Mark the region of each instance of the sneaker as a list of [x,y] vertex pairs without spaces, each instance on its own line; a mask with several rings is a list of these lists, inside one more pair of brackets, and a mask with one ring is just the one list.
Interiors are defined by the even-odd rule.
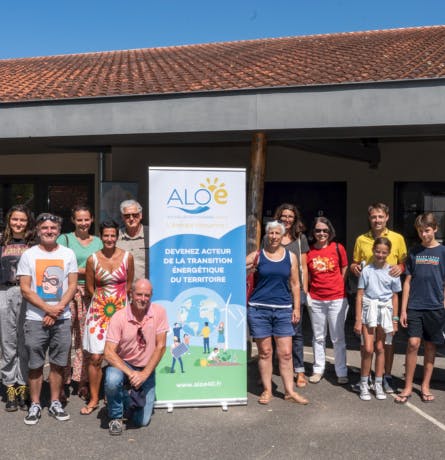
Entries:
[[51,405],[48,410],[49,415],[55,418],[60,421],[65,421],[70,419],[70,415],[64,410],[60,401],[56,400],[52,401]]
[[109,434],[113,436],[121,435],[123,430],[122,425],[122,420],[120,419],[114,419],[109,422]]
[[392,376],[386,376],[386,374],[383,378],[383,389],[385,393],[389,394],[393,394],[395,391],[394,389]]
[[376,398],[376,399],[381,400],[382,400],[386,399],[386,395],[383,389],[382,385],[383,384],[379,382],[375,382],[374,386],[374,390]]
[[360,399],[364,401],[368,401],[371,400],[371,396],[367,382],[360,382]]
[[351,391],[356,393],[360,393],[361,392],[360,387],[360,382],[357,383],[353,384],[350,385],[350,387]]
[[14,386],[10,385],[11,386],[7,386],[6,391],[7,400],[5,408],[6,411],[9,412],[17,411],[18,407],[16,396],[16,390]]
[[347,376],[341,376],[337,378],[337,383],[340,385],[345,385],[349,383],[349,380]]
[[311,375],[308,380],[310,383],[315,384],[319,383],[323,376],[321,373],[315,373]]
[[21,385],[16,388],[16,396],[18,405],[20,409],[25,411],[28,410],[29,402],[29,390],[27,386],[25,385]]
[[33,403],[32,403],[29,409],[27,414],[24,419],[24,423],[28,425],[34,425],[38,423],[41,417],[41,408],[39,404]]

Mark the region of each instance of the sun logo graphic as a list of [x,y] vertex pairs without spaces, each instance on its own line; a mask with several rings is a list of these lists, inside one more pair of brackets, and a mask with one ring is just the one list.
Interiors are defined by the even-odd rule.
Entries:
[[198,187],[194,189],[187,188],[181,189],[174,188],[167,201],[167,206],[178,209],[189,214],[200,214],[209,210],[212,204],[223,205],[227,204],[228,194],[224,183],[219,183],[219,179],[216,177],[212,179],[208,178],[203,182],[199,183]]

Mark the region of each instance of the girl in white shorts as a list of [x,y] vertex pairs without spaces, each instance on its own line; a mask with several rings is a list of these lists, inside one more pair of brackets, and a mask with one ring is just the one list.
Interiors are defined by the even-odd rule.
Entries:
[[375,364],[375,380],[374,391],[377,399],[387,399],[382,386],[385,360],[384,353],[384,347],[386,334],[393,334],[397,331],[398,323],[398,294],[401,290],[400,278],[393,277],[389,275],[390,266],[385,262],[391,250],[391,241],[383,236],[375,239],[373,246],[373,262],[364,267],[359,278],[356,305],[356,319],[354,327],[355,332],[362,335],[363,343],[363,350],[361,364],[360,399],[367,401],[371,399],[371,395],[369,391],[368,381],[371,369],[372,357],[374,350],[376,355]]

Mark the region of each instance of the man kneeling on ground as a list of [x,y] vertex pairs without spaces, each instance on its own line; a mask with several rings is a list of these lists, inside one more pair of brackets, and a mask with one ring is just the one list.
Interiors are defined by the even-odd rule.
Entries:
[[132,289],[130,305],[116,313],[111,319],[106,340],[104,355],[109,364],[106,372],[105,385],[105,393],[107,398],[108,414],[111,420],[109,424],[109,434],[119,436],[122,432],[122,420],[124,413],[135,426],[145,426],[149,424],[153,409],[155,394],[155,369],[165,352],[166,348],[166,335],[169,329],[166,312],[160,305],[151,303],[152,291],[152,286],[149,280],[141,279],[136,281]]

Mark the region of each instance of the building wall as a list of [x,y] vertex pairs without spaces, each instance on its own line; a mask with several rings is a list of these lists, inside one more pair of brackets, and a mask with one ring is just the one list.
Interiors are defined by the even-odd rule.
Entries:
[[[410,141],[386,141],[380,143],[381,161],[377,169],[370,169],[367,163],[342,158],[338,158],[271,145],[267,148],[266,181],[307,182],[327,182],[338,181],[347,182],[347,247],[351,253],[356,236],[367,228],[366,208],[369,204],[376,201],[383,201],[394,209],[394,181],[443,181],[445,166],[445,142],[429,140],[425,141]],[[147,205],[147,178],[149,166],[194,166],[249,167],[250,155],[250,144],[237,145],[226,144],[221,146],[209,145],[189,146],[125,147],[114,148],[106,165],[106,180],[125,181],[135,181],[139,183],[139,198],[145,209]],[[96,154],[77,153],[70,154],[2,155],[1,175],[94,174],[98,179],[98,159]],[[96,209],[99,210],[99,197],[97,193]],[[96,190],[99,190],[97,179]]]
[[64,175],[68,174],[73,175],[89,175],[94,174],[95,178],[95,183],[96,197],[94,206],[97,212],[99,211],[98,180],[99,175],[98,168],[99,168],[98,157],[96,153],[53,153],[49,154],[13,154],[15,155],[1,154],[1,163],[0,174],[4,176],[11,175],[24,176],[29,175],[34,179],[40,175]]
[[[443,172],[445,168],[445,142],[435,141],[388,141],[380,143],[381,161],[377,169],[369,168],[368,163],[316,154],[277,146],[269,146],[267,154],[266,181],[291,181],[300,182],[347,181],[347,247],[351,253],[355,237],[367,229],[367,208],[370,203],[377,201],[386,202],[392,210],[394,206],[394,181],[440,181],[445,180]],[[248,167],[250,158],[250,145],[234,146],[229,145],[219,146],[210,146],[184,147],[114,148],[112,155],[112,180],[138,181],[140,185],[139,197],[145,208],[147,201],[147,170],[149,166],[199,166]]]

